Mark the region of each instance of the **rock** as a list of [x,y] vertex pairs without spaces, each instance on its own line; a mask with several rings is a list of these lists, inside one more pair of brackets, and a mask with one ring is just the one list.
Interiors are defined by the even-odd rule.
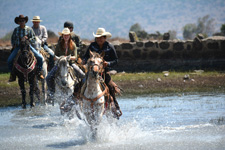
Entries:
[[183,79],[186,80],[190,79],[190,77],[187,73],[186,75],[184,75]]
[[195,73],[200,73],[200,74],[204,72],[204,70],[194,70]]
[[116,70],[113,70],[109,71],[110,76],[111,75],[113,75],[117,74],[117,71]]
[[129,34],[130,42],[135,42],[139,41],[139,40],[135,32],[134,31],[130,31]]
[[161,72],[164,74],[164,77],[168,77],[169,75],[169,71],[165,71]]
[[141,88],[145,87],[141,84],[141,85],[138,86]]
[[157,78],[157,81],[160,82],[162,81],[161,78]]
[[167,31],[167,33],[164,33],[163,36],[163,40],[169,40],[170,39],[170,35]]

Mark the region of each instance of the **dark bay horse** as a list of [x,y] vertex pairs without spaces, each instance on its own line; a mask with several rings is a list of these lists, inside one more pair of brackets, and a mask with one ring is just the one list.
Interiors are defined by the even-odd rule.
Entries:
[[37,61],[34,55],[30,49],[29,42],[30,41],[24,41],[26,42],[21,42],[20,49],[20,50],[14,62],[14,68],[15,73],[18,78],[18,84],[19,84],[22,96],[22,108],[26,109],[26,91],[24,82],[29,82],[30,88],[29,94],[30,96],[30,106],[33,107],[34,107],[35,103],[34,104],[34,99],[33,94],[34,96],[34,91],[36,84],[35,77],[37,68],[36,65]]

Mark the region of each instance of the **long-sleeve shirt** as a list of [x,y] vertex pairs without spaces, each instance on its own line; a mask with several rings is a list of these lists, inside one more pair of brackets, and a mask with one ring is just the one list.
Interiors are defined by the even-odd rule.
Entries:
[[96,52],[100,54],[101,53],[104,51],[105,53],[104,60],[107,61],[108,64],[107,69],[108,69],[114,66],[118,63],[118,57],[115,49],[113,45],[106,41],[103,45],[102,49],[100,49],[99,44],[98,46],[97,42],[92,42],[89,47],[88,47],[84,56],[83,55],[83,59],[86,63],[89,58],[90,58],[89,51],[90,49],[92,52]]
[[41,25],[40,24],[38,28],[34,28],[34,26],[32,26],[32,28],[35,34],[42,42],[42,43],[46,42],[46,41],[48,37],[47,30],[45,26]]
[[11,40],[11,42],[12,46],[16,46],[16,47],[20,45],[21,39],[25,36],[27,36],[29,41],[31,42],[29,43],[34,43],[35,41],[35,34],[33,30],[29,26],[25,26],[25,28],[23,29],[19,27],[21,26],[19,26],[15,28],[12,35]]
[[74,49],[69,49],[69,47],[66,53],[66,49],[61,47],[59,42],[58,45],[57,43],[55,51],[55,55],[59,57],[62,56],[69,56],[67,55],[75,56],[77,59],[77,49],[75,44],[73,41],[74,47]]

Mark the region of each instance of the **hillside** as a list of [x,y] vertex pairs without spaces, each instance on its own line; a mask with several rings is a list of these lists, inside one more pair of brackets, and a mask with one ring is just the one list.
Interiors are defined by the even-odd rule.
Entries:
[[54,0],[38,0],[40,1],[32,0],[0,0],[0,37],[2,37],[8,32],[12,30],[17,26],[14,22],[14,18],[20,14],[28,15],[29,19],[27,25],[32,26],[31,20],[34,15],[39,15],[43,21],[42,24],[46,26],[50,30],[54,31],[56,33],[62,30],[63,24],[66,20],[70,20],[74,22],[75,26],[75,32],[83,38],[92,39],[92,32],[95,32],[98,27],[104,27],[113,34],[113,38],[117,36],[124,38],[128,38],[128,31],[132,24],[139,23],[143,28],[143,29],[149,33],[155,33],[157,30],[163,33],[169,30],[176,30],[178,38],[182,38],[182,27],[188,23],[196,23],[198,18],[208,14],[216,21],[215,31],[219,31],[221,24],[225,22],[225,0],[168,0],[115,0],[111,1],[107,0],[86,0],[82,1],[76,0],[68,0],[64,1]]

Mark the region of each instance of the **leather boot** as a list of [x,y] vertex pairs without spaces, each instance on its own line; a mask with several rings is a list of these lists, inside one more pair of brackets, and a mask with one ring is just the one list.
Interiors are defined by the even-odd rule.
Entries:
[[14,69],[13,69],[10,74],[10,78],[9,78],[8,82],[11,82],[16,81],[16,77]]
[[117,86],[117,84],[111,80],[110,81],[108,84],[112,87],[114,87],[115,93],[119,94],[120,95],[122,94],[120,93],[124,91],[123,90]]

